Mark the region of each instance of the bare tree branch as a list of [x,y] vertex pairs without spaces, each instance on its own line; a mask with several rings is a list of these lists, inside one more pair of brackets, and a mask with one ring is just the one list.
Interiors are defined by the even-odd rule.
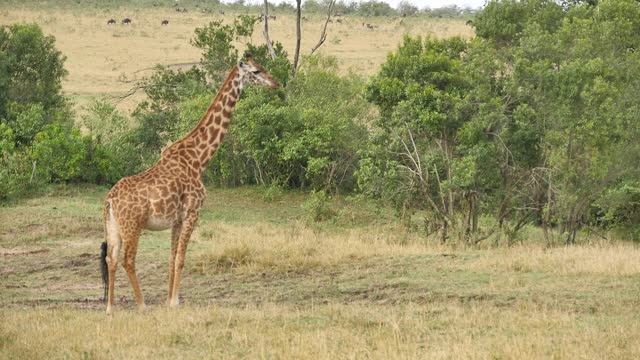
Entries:
[[134,95],[140,90],[144,90],[148,86],[140,85],[136,85],[128,90],[127,92],[121,95],[113,95],[108,97],[113,105],[116,105],[122,102],[130,97]]
[[292,76],[295,76],[295,74],[299,65],[299,58],[301,39],[301,0],[296,0],[296,46],[294,56],[294,61],[292,73]]
[[328,3],[327,17],[324,24],[319,41],[318,42],[311,50],[311,54],[313,54],[325,41],[327,36],[326,34],[326,30],[328,22],[330,21],[333,8],[336,2],[336,0],[330,0],[329,5]]
[[269,37],[268,26],[268,0],[264,0],[264,27],[263,34],[272,60],[275,60],[276,56],[275,52],[272,45],[271,41]]
[[157,88],[174,89],[179,88],[175,86],[171,86],[164,84],[146,84],[142,82],[135,82],[137,83],[123,94],[119,95],[112,95],[107,97],[112,104],[116,105],[126,100],[140,91],[144,91],[144,90]]

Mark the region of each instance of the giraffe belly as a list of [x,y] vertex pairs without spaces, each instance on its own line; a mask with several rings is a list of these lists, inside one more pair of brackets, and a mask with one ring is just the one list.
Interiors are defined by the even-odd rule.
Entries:
[[156,217],[154,217],[153,216],[148,218],[145,224],[145,229],[149,230],[156,231],[164,230],[172,228],[174,222],[173,219],[169,219]]

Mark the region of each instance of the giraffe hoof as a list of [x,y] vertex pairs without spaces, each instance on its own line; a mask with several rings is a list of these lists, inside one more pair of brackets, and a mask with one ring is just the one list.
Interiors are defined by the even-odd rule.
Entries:
[[138,306],[138,311],[140,312],[144,312],[147,308],[145,304],[144,303],[139,305]]
[[169,307],[171,308],[175,308],[178,307],[179,303],[179,302],[178,298],[174,298],[176,299],[171,299],[169,303]]

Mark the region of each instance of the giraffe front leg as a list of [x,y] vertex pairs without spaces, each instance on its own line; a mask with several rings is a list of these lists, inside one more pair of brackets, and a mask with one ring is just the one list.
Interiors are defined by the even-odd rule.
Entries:
[[171,248],[169,263],[169,288],[168,293],[167,304],[169,305],[171,301],[173,292],[173,287],[175,275],[175,263],[178,246],[179,239],[181,232],[182,226],[182,222],[175,224],[172,229]]
[[192,210],[187,212],[182,225],[178,241],[173,272],[173,286],[169,303],[169,307],[176,307],[179,303],[179,293],[178,293],[181,277],[181,271],[183,267],[188,243],[191,235],[198,220],[198,211]]

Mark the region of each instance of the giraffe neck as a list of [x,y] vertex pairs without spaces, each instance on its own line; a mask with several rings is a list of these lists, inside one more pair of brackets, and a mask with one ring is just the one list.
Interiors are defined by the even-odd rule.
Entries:
[[162,158],[173,158],[178,157],[180,162],[192,168],[200,175],[219,147],[226,133],[229,126],[233,110],[242,90],[242,84],[237,65],[230,73],[206,112],[196,127],[187,135],[181,140],[173,144],[163,152]]

